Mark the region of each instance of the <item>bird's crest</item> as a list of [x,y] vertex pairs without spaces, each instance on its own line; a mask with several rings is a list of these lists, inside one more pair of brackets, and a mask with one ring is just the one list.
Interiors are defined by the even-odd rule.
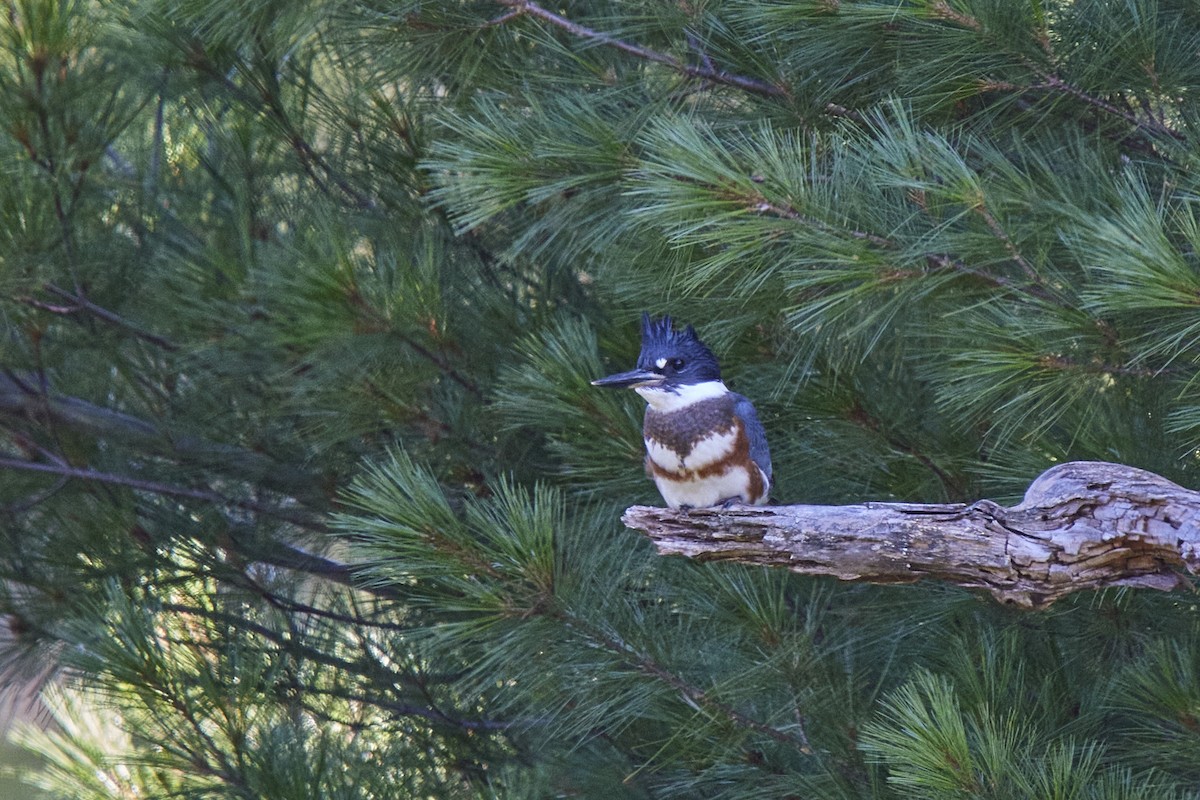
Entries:
[[685,349],[700,348],[712,355],[708,349],[699,338],[692,325],[688,325],[683,331],[676,330],[672,319],[669,314],[657,319],[651,318],[648,312],[644,312],[642,316],[642,347],[652,346],[663,348],[674,348]]
[[693,326],[688,324],[682,331],[675,329],[672,318],[668,315],[656,319],[644,312],[642,318],[642,344],[639,367],[650,368],[659,357],[683,357],[697,366],[704,365],[696,376],[709,380],[720,380],[720,373],[718,363],[714,354],[699,338]]

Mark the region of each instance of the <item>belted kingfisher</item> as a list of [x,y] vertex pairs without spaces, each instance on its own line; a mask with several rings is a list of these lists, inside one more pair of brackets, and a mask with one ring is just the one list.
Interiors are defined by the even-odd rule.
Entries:
[[636,369],[591,381],[596,387],[631,387],[648,402],[642,426],[647,453],[645,468],[670,508],[706,507],[742,503],[760,505],[766,503],[773,475],[765,432],[749,399],[729,390],[721,380],[718,360],[689,325],[683,332],[676,331],[669,316],[654,320],[644,313],[642,319],[642,345]]

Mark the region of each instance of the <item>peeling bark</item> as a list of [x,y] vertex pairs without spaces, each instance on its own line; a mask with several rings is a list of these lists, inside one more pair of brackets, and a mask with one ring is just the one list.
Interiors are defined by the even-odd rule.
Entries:
[[1020,505],[1006,508],[986,499],[972,504],[869,503],[845,506],[741,506],[684,511],[642,506],[629,507],[622,519],[627,526],[650,536],[661,554],[680,554],[699,560],[723,560],[785,567],[803,574],[832,575],[844,580],[892,583],[930,578],[990,591],[999,601],[1029,608],[1043,608],[1070,592],[1116,585],[1170,590],[1188,583],[1180,571],[1196,574],[1200,565],[1200,494],[1141,469],[1103,462],[1072,462],[1053,467],[1033,481]]

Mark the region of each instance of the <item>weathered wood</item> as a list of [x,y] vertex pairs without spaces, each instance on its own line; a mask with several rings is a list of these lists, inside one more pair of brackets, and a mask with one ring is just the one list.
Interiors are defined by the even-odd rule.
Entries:
[[1148,471],[1105,462],[1070,462],[1050,468],[1031,484],[1021,504],[1008,508],[984,499],[973,504],[938,504],[872,503],[844,506],[741,506],[684,511],[642,506],[630,507],[623,516],[624,524],[651,537],[661,554],[680,554],[699,560],[723,560],[786,567],[798,573],[832,575],[844,580],[888,583],[930,578],[988,590],[1000,601],[1030,608],[1043,608],[1069,592],[1119,585],[1169,590],[1186,583],[1179,570],[1196,573],[1200,567],[1200,495]]

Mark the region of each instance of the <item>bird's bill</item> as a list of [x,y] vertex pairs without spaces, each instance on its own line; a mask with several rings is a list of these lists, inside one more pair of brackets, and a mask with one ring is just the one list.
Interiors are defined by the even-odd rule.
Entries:
[[637,369],[632,371],[615,374],[591,381],[592,385],[601,387],[614,388],[635,388],[641,386],[657,385],[663,381],[663,375],[647,370]]

